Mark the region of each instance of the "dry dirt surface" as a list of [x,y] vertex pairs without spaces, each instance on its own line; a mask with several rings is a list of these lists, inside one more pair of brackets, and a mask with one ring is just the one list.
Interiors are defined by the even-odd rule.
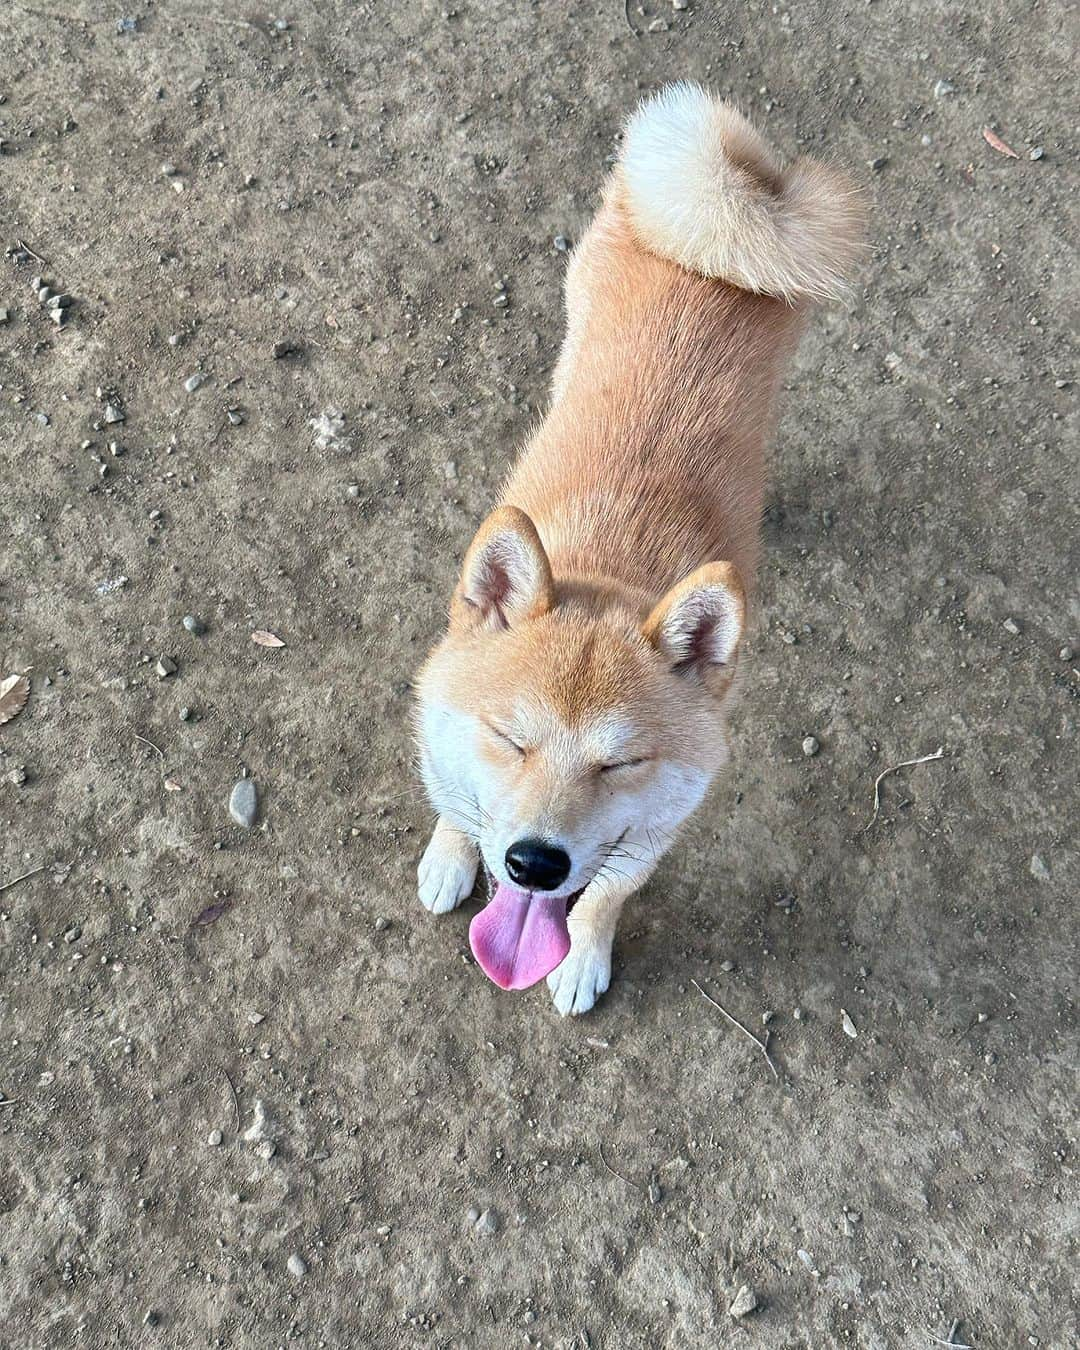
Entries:
[[[1067,1347],[1077,1344],[1076,1015],[1080,571],[1071,322],[1075,318],[1072,19],[1065,4],[659,3],[416,3],[303,2],[279,14],[226,0],[7,0],[0,18],[0,510],[0,677],[29,674],[30,702],[0,729],[0,1336],[3,1347],[711,1347]],[[623,921],[611,992],[588,1018],[559,1020],[543,987],[515,996],[489,984],[468,955],[469,906],[436,921],[415,900],[415,865],[431,823],[411,768],[410,679],[440,627],[458,561],[544,399],[561,334],[562,241],[581,237],[625,115],[644,91],[688,75],[736,98],[787,153],[824,152],[851,166],[875,197],[874,248],[850,307],[817,315],[783,392],[757,615],[731,770]],[[228,797],[246,773],[259,791],[255,828],[233,823]],[[35,275],[73,300],[60,324],[31,288]],[[768,1044],[779,1075],[691,981]]]

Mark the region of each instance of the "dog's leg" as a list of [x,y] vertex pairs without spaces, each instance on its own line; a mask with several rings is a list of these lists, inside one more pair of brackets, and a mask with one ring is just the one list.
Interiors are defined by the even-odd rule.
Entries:
[[575,905],[568,920],[571,942],[571,951],[547,979],[556,1009],[563,1016],[588,1012],[609,986],[613,940],[622,908],[628,897],[644,883],[655,868],[657,857],[649,845],[641,841],[642,855],[640,859],[619,858],[620,877],[604,872],[588,885]]
[[471,893],[478,868],[479,854],[474,840],[451,824],[445,816],[440,816],[418,868],[418,891],[421,902],[431,913],[442,914],[452,910]]

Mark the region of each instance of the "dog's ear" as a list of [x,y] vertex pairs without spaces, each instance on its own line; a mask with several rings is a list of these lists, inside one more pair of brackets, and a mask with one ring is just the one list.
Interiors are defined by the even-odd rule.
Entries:
[[504,506],[496,509],[480,527],[467,553],[451,612],[452,623],[461,627],[507,628],[549,612],[554,603],[554,588],[549,561],[534,524],[527,514],[515,507]]
[[654,608],[643,626],[644,635],[670,662],[673,669],[705,675],[719,674],[729,680],[732,675],[737,648],[743,632],[745,613],[745,593],[738,572],[730,563],[716,562],[702,566],[672,588]]

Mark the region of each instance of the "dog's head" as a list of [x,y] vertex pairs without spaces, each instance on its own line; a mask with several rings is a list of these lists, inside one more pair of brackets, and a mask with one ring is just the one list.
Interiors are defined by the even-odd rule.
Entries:
[[485,866],[497,882],[572,897],[601,872],[618,878],[635,856],[663,852],[673,831],[699,803],[726,754],[724,711],[743,625],[745,604],[739,576],[728,563],[704,565],[677,585],[645,617],[601,587],[557,585],[533,522],[515,507],[501,507],[487,519],[471,545],[452,604],[449,630],[420,673],[418,722],[422,772],[435,809],[477,840]]

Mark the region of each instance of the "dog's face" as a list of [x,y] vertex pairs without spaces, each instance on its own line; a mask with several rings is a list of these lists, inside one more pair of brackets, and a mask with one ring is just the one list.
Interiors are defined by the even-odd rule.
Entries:
[[543,548],[528,517],[512,508],[501,508],[484,524],[470,550],[452,606],[449,634],[431,655],[419,678],[419,733],[422,770],[431,800],[440,813],[477,840],[484,863],[497,882],[572,897],[602,871],[615,879],[641,851],[664,852],[672,832],[699,803],[726,754],[724,708],[743,620],[743,598],[737,576],[722,563],[703,568],[673,590],[643,624],[623,606],[556,592]]

